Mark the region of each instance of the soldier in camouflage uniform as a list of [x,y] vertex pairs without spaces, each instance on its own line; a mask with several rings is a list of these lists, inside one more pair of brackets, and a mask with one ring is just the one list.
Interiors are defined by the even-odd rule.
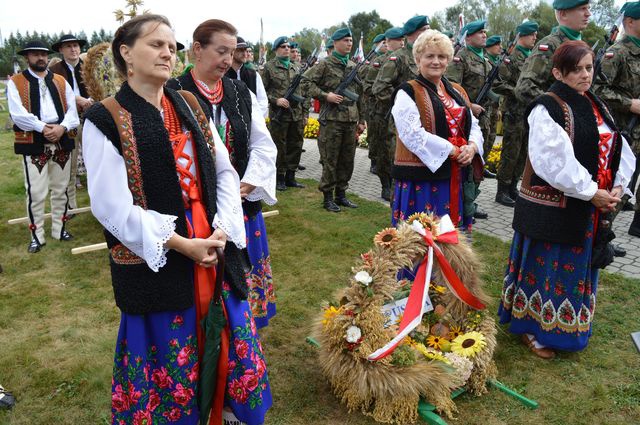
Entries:
[[[640,154],[640,125],[636,125],[633,129],[629,129],[629,121],[640,114],[640,2],[626,3],[623,8],[624,18],[623,23],[625,31],[625,37],[610,48],[605,55],[602,64],[602,70],[608,81],[596,81],[596,92],[609,106],[619,128],[630,130],[627,138],[637,159]],[[632,236],[640,237],[640,190],[637,191],[634,217],[628,232]],[[633,191],[636,182],[632,182],[629,190]],[[623,202],[628,199],[628,195],[623,196]]]
[[[500,108],[501,98],[498,97],[493,99],[489,99],[487,110],[487,114],[489,118],[489,123],[488,140],[485,140],[485,146],[491,147],[494,145],[497,133],[497,127],[500,120]],[[494,35],[487,38],[485,49],[485,55],[493,67],[497,66],[503,48],[502,45],[502,37],[498,35]],[[495,177],[494,173],[487,170],[487,174],[491,178]],[[484,153],[485,159],[488,158],[490,151]]]
[[372,131],[372,125],[375,126],[373,122],[372,116],[375,111],[375,100],[371,92],[371,88],[379,67],[379,59],[386,54],[387,50],[384,34],[379,34],[374,38],[373,43],[374,47],[379,46],[375,57],[373,58],[360,68],[358,76],[362,82],[363,98],[363,111],[361,111],[367,122],[367,133],[368,155],[371,162],[370,172],[376,175],[376,162],[377,150],[379,143],[379,136]]
[[[487,109],[491,101],[488,95],[482,105],[473,103],[477,97],[491,69],[491,65],[485,56],[483,50],[487,39],[485,27],[487,21],[479,20],[470,23],[461,29],[461,33],[466,35],[466,47],[459,50],[449,65],[445,75],[448,79],[461,85],[466,91],[472,103],[471,108],[473,113],[479,120],[479,124],[483,134],[484,142],[483,146],[484,150],[483,155],[485,159],[492,146],[487,146],[490,127],[490,119]],[[486,219],[489,215],[477,206],[473,218]],[[490,92],[494,98],[494,103],[497,98],[495,94]]]
[[[276,163],[277,171],[277,189],[282,191],[289,187],[296,187],[301,188],[305,186],[296,181],[295,175],[302,151],[305,121],[304,102],[300,86],[294,94],[300,101],[290,102],[284,97],[299,69],[299,65],[290,62],[290,45],[286,37],[278,37],[272,46],[276,56],[266,63],[261,73],[269,104],[269,129],[273,140],[276,145],[278,152]],[[281,110],[279,118],[274,120],[279,110]]]
[[556,49],[565,41],[581,39],[581,31],[587,27],[590,15],[589,0],[554,0],[553,5],[559,26],[554,28],[549,35],[541,39],[525,62],[520,75],[515,91],[516,96],[526,105],[548,90],[555,80],[551,72],[552,66],[552,56]]
[[501,155],[497,170],[498,188],[495,201],[505,206],[514,207],[517,194],[517,183],[523,171],[527,155],[527,138],[524,133],[525,113],[526,106],[516,98],[514,91],[523,65],[526,59],[531,53],[536,42],[538,25],[535,21],[527,21],[517,27],[516,32],[519,36],[516,47],[500,66],[498,83],[494,86],[494,91],[503,96],[502,114],[503,124],[503,135]]
[[[321,115],[327,109],[326,122],[321,122],[321,126],[318,144],[323,169],[319,189],[324,195],[323,207],[327,210],[333,212],[341,212],[340,205],[351,208],[358,207],[346,197],[346,190],[353,172],[356,144],[356,133],[357,125],[362,131],[364,127],[364,120],[359,113],[359,107],[362,101],[361,95],[357,102],[333,92],[347,75],[355,68],[356,64],[349,60],[349,56],[353,43],[352,35],[348,28],[343,28],[336,31],[332,36],[335,48],[332,55],[305,72],[303,76],[303,90],[308,96],[319,99],[321,103]],[[360,94],[361,86],[358,80],[354,79],[348,90]]]
[[[418,15],[408,20],[402,28],[392,28],[385,33],[389,51],[380,61],[380,67],[372,87],[372,93],[376,101],[375,121],[380,125],[380,134],[384,142],[380,143],[379,154],[376,162],[378,175],[381,182],[382,190],[381,197],[386,200],[391,200],[391,169],[395,147],[395,128],[390,118],[389,112],[393,104],[393,96],[395,89],[405,82],[417,78],[418,70],[412,52],[412,46],[418,36],[429,28],[428,16]],[[402,36],[406,34],[406,45],[402,45]]]

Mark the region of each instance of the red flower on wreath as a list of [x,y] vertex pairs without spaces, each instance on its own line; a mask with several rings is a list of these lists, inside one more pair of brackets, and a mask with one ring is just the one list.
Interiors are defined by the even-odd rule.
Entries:
[[171,392],[175,402],[180,405],[185,406],[190,402],[194,395],[193,389],[189,388],[185,388],[182,384],[178,383],[175,390]]
[[244,404],[248,398],[248,394],[244,387],[242,383],[239,379],[233,379],[229,385],[228,392],[229,396],[239,404]]

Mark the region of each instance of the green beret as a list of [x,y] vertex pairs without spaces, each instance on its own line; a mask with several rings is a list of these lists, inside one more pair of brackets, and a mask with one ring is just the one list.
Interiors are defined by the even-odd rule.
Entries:
[[624,4],[620,12],[624,12],[624,17],[629,17],[635,19],[639,19],[640,17],[640,2],[628,2]]
[[449,38],[453,38],[454,36],[453,32],[451,31],[446,30],[441,32]]
[[379,34],[374,37],[373,42],[375,44],[380,42],[384,40],[385,38],[385,34]]
[[485,47],[491,47],[500,43],[502,43],[502,37],[498,35],[494,35],[492,36],[487,38]]
[[410,34],[423,27],[429,24],[429,20],[427,16],[423,15],[418,15],[413,17],[406,22],[403,27],[405,34]]
[[337,41],[342,39],[346,37],[352,37],[352,34],[349,28],[341,28],[334,32],[331,38],[333,41]]
[[293,41],[292,41],[288,44],[290,44],[291,49],[299,49],[299,44],[297,42]]
[[589,3],[589,0],[554,0],[552,5],[553,9],[558,10],[566,10],[581,6]]
[[478,20],[469,23],[463,27],[461,32],[462,34],[466,34],[466,36],[470,36],[484,29],[486,24],[486,20]]
[[399,39],[403,37],[405,35],[404,30],[402,27],[393,27],[389,29],[384,33],[384,37],[387,39]]
[[275,51],[279,46],[287,42],[288,42],[288,38],[285,36],[281,36],[276,39],[273,44],[272,49],[273,50]]
[[533,33],[538,31],[539,27],[538,23],[532,20],[527,20],[529,21],[524,22],[517,27],[516,29],[516,33],[519,33],[521,37],[522,36],[527,36],[533,34]]
[[334,41],[331,39],[327,40],[327,41],[325,45],[327,49],[332,48],[334,48]]

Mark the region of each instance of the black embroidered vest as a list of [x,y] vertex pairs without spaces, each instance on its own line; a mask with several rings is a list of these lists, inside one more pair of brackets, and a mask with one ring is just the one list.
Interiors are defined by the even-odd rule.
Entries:
[[74,76],[77,83],[80,95],[85,98],[89,98],[87,90],[83,80],[82,71],[83,62],[81,59],[78,63],[73,69],[73,76],[67,64],[64,60],[62,60],[49,68],[50,70],[64,77],[71,87],[74,90]]
[[[535,174],[528,157],[519,195],[516,201],[513,222],[513,229],[529,237],[554,243],[582,245],[592,209],[591,202],[566,196]],[[556,82],[548,89],[569,106],[566,110],[552,95],[546,94],[540,96],[529,105],[525,115],[528,116],[533,108],[539,104],[545,107],[554,121],[567,130],[573,143],[574,154],[579,163],[587,169],[593,181],[597,180],[599,153],[599,132],[592,105],[587,96],[593,101],[614,135],[610,168],[614,178],[619,166],[622,146],[619,132],[607,108],[599,98],[589,91],[584,97],[562,82]],[[526,128],[528,134],[529,130],[527,123]]]
[[[397,179],[422,181],[443,180],[449,179],[451,175],[451,160],[447,159],[434,173],[408,150],[398,136],[396,140],[396,152],[391,173],[393,178]],[[426,130],[446,139],[450,136],[450,130],[444,105],[438,96],[435,85],[420,75],[416,80],[428,95],[428,99],[418,107],[423,123],[428,122]],[[458,92],[446,78],[441,78],[446,91],[459,105],[467,105],[466,101],[462,94]],[[471,112],[467,107],[464,123],[461,123],[464,138],[468,140],[471,127]],[[416,103],[416,94],[410,82],[405,82],[397,89],[405,91]]]
[[[251,132],[251,124],[252,104],[250,92],[243,81],[222,77],[224,95],[221,104],[226,116],[229,121],[233,135],[233,150],[232,163],[242,180],[249,160],[249,147]],[[205,105],[204,110],[209,119],[214,119],[212,107],[207,98],[199,91],[191,74],[190,72],[177,78],[167,81],[167,87],[190,91]],[[261,209],[260,201],[252,202],[244,200],[242,206],[249,217],[255,216]]]
[[[252,70],[243,65],[240,69],[240,80],[246,84],[250,91],[257,95],[257,85],[256,81],[257,75],[255,70]],[[230,68],[225,75],[227,77],[233,80],[237,80],[237,74],[236,69]]]
[[[27,69],[21,73],[14,76],[12,80],[16,86],[23,105],[27,111],[40,118],[40,92],[38,79],[31,74]],[[24,131],[14,124],[13,129],[15,134],[14,153],[22,155],[38,155],[43,153],[45,143],[50,143],[42,134],[36,131]],[[67,110],[65,91],[64,79],[49,71],[44,78],[47,89],[51,95],[58,117],[56,124],[62,123]],[[75,146],[74,138],[76,130],[74,129],[64,134],[58,143],[65,152],[71,151]]]
[[[84,116],[103,132],[128,163],[127,168],[129,187],[136,205],[165,214],[177,216],[175,232],[184,237],[188,237],[184,205],[171,143],[161,115],[157,109],[134,92],[125,82],[115,97],[122,113],[121,128],[117,127],[111,114],[102,103],[95,103]],[[166,255],[167,262],[157,273],[152,271],[142,259],[134,254],[105,228],[105,236],[110,253],[110,261],[115,299],[118,306],[123,312],[134,314],[185,309],[191,307],[194,300],[193,261],[174,250],[169,250]],[[201,111],[194,110],[195,117],[180,94],[170,89],[165,89],[165,94],[173,104],[182,124],[191,132],[197,164],[199,183],[208,219],[212,224],[216,211],[216,179],[215,162],[204,133],[202,124],[207,122]],[[132,138],[120,137],[121,132],[132,132]]]

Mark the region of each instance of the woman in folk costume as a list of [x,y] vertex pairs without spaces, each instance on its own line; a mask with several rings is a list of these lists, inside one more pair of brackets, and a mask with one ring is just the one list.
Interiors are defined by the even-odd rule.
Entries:
[[[93,213],[104,227],[108,246],[116,303],[122,312],[116,352],[112,388],[112,420],[113,424],[148,423],[196,424],[209,413],[200,411],[196,398],[199,389],[205,387],[199,372],[203,364],[203,333],[200,323],[207,313],[214,289],[217,259],[215,249],[230,245],[243,249],[245,241],[238,176],[230,162],[226,149],[210,126],[196,98],[190,93],[163,88],[175,64],[177,43],[167,18],[158,15],[144,14],[130,20],[116,31],[112,47],[114,61],[119,72],[126,80],[117,94],[96,104],[87,112],[83,135],[85,144],[83,153],[88,173],[88,187]],[[272,401],[261,345],[246,297],[246,277],[241,274],[224,279],[222,305],[227,324],[222,331],[217,376],[208,382],[216,388],[210,423],[221,424],[225,406],[247,424],[261,424]],[[225,255],[232,269],[241,258],[237,255]]]
[[607,215],[620,200],[633,172],[635,160],[626,140],[619,133],[604,103],[589,90],[592,81],[594,54],[587,44],[581,41],[567,41],[554,52],[552,73],[557,80],[544,95],[537,98],[528,108],[529,144],[524,176],[515,208],[513,226],[515,230],[503,287],[501,304],[498,311],[501,323],[510,323],[510,331],[521,336],[523,342],[538,356],[547,359],[554,358],[555,350],[576,351],[586,348],[591,332],[599,273],[613,258],[608,242],[613,237]]
[[402,84],[396,94],[392,111],[397,133],[396,149],[392,173],[396,182],[392,208],[392,225],[416,212],[432,212],[439,216],[449,214],[454,224],[458,226],[470,226],[472,217],[464,217],[463,185],[470,171],[472,160],[481,161],[483,138],[478,122],[471,112],[469,100],[462,86],[449,82],[444,75],[448,64],[453,58],[453,47],[449,38],[436,30],[427,30],[419,36],[413,47],[413,53],[419,72],[418,78]]
[[193,45],[194,67],[182,76],[168,82],[167,86],[190,91],[206,105],[205,113],[212,119],[219,134],[227,148],[232,162],[241,179],[240,187],[247,239],[247,248],[252,266],[249,300],[258,329],[265,326],[276,311],[269,250],[265,225],[261,210],[261,200],[272,206],[275,202],[277,150],[268,130],[255,96],[243,82],[225,77],[225,73],[231,65],[237,42],[237,29],[223,20],[210,19],[200,24],[193,33]]

